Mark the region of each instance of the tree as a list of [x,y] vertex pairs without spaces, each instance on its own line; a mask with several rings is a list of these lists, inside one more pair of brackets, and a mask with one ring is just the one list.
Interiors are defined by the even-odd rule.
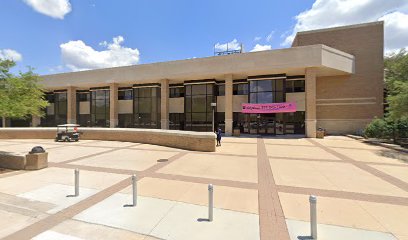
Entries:
[[385,77],[387,92],[388,93],[387,100],[389,104],[387,117],[394,121],[399,119],[408,117],[408,53],[405,49],[401,49],[398,53],[394,53],[390,55],[385,58]]
[[27,72],[19,72],[16,76],[10,72],[10,68],[15,67],[15,62],[8,60],[0,60],[0,115],[2,118],[3,127],[5,127],[5,118],[18,118],[22,119],[27,118],[30,116],[43,116],[43,109],[49,104],[44,98],[44,90],[40,84],[41,78],[29,68]]

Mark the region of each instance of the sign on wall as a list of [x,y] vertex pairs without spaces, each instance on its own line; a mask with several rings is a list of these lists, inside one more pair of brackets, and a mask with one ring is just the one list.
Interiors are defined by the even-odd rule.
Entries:
[[256,114],[261,113],[277,113],[292,112],[296,112],[296,103],[294,102],[286,102],[282,103],[275,103],[257,104],[243,103],[242,106],[242,113],[247,113],[251,114],[252,113]]

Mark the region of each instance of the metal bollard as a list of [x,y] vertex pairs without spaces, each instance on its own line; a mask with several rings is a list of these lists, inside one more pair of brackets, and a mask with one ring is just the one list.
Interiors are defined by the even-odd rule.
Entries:
[[310,216],[311,232],[311,236],[313,240],[317,240],[317,210],[316,206],[317,202],[317,197],[313,195],[312,194],[309,198],[310,208]]
[[213,185],[211,184],[208,185],[209,202],[208,207],[209,207],[208,211],[209,211],[208,213],[209,217],[208,215],[208,219],[211,223],[213,220]]
[[133,197],[133,206],[134,208],[137,204],[137,178],[135,174],[133,175],[132,176],[132,181]]
[[74,174],[75,172],[75,195],[74,195],[75,197],[79,196],[79,169],[75,169]]

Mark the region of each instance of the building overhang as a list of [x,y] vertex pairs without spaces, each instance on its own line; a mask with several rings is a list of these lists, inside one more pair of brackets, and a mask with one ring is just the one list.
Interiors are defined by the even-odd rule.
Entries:
[[253,52],[229,55],[164,62],[92,70],[48,75],[42,75],[44,88],[51,89],[56,89],[71,86],[82,88],[104,86],[111,83],[117,83],[120,85],[132,84],[155,83],[159,82],[163,79],[168,79],[174,83],[179,83],[188,80],[211,79],[224,80],[226,75],[232,75],[234,79],[244,78],[251,76],[284,73],[288,75],[304,75],[306,68],[315,68],[317,73],[317,77],[346,75],[353,74],[355,61],[354,56],[327,46],[319,44],[315,45],[297,47],[257,52]]

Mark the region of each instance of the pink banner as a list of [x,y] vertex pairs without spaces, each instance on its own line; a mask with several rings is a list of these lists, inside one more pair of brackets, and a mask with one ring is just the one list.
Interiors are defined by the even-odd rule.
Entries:
[[276,103],[256,104],[252,104],[246,103],[242,104],[242,113],[252,113],[256,114],[261,113],[275,113],[292,112],[296,112],[296,103],[294,102],[285,102],[283,103]]

